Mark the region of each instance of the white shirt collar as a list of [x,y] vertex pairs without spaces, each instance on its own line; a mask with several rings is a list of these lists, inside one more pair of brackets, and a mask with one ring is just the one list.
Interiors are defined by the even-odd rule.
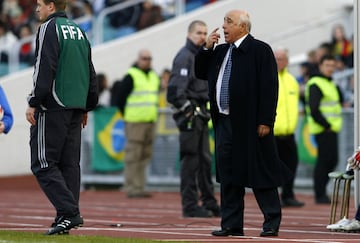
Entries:
[[243,41],[248,35],[247,33],[246,35],[245,35],[236,41],[235,40],[234,44],[236,47],[237,49]]

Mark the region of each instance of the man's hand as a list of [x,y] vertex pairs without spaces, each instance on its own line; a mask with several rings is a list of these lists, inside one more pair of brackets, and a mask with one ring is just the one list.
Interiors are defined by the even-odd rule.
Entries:
[[217,28],[213,30],[208,37],[206,41],[205,47],[208,49],[212,49],[213,48],[215,43],[217,44],[219,39],[220,39],[220,34],[216,32],[220,29],[218,28]]
[[194,115],[195,108],[194,107],[192,104],[190,104],[186,107],[185,108],[185,109],[183,113],[184,113],[186,117],[190,117]]
[[35,108],[31,107],[28,107],[26,111],[26,118],[28,122],[32,125],[35,125],[36,124],[35,115],[34,116],[35,112]]
[[82,124],[82,128],[86,128],[85,127],[87,124],[88,114],[86,111],[83,115]]
[[258,131],[258,135],[259,137],[263,137],[269,134],[270,132],[270,127],[265,125],[259,125],[258,128],[257,133]]
[[5,128],[5,126],[3,122],[1,120],[0,123],[0,134],[4,132]]

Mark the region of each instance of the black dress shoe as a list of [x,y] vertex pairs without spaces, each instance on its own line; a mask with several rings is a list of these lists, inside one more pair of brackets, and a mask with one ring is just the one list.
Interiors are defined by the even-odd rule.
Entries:
[[211,211],[214,217],[220,217],[221,215],[221,210],[219,205],[215,205],[211,206],[206,206],[205,208],[210,211]]
[[260,233],[261,238],[262,237],[277,236],[278,236],[278,231],[271,229],[269,230],[265,230]]
[[128,198],[149,198],[153,196],[148,192],[139,192],[137,193],[129,193],[127,194]]
[[184,211],[183,213],[183,217],[191,217],[206,218],[211,217],[213,216],[212,212],[208,210],[203,207],[197,207],[192,210],[188,211]]
[[324,196],[316,198],[316,204],[331,204],[331,201],[328,196]]
[[293,198],[286,198],[288,199],[283,199],[282,202],[282,207],[300,207],[304,206],[304,202],[301,202]]
[[230,235],[235,236],[244,236],[244,234],[243,230],[239,229],[231,229],[228,228],[220,230],[216,231],[213,231],[212,234],[214,236],[232,236]]

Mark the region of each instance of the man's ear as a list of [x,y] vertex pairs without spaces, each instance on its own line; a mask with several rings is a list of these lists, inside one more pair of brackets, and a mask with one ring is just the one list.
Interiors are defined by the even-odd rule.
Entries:
[[54,11],[55,11],[55,4],[52,0],[47,6],[50,12],[51,10],[51,12]]

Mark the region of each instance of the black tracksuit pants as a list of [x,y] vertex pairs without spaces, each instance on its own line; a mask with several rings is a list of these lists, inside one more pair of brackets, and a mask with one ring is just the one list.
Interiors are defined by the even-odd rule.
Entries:
[[63,216],[67,217],[71,217],[79,214],[80,175],[80,164],[81,124],[82,123],[83,111],[79,110],[63,110],[59,111],[36,112],[36,124],[30,128],[31,166],[31,170],[36,177],[40,186],[48,198],[55,208],[57,213],[57,217]]

